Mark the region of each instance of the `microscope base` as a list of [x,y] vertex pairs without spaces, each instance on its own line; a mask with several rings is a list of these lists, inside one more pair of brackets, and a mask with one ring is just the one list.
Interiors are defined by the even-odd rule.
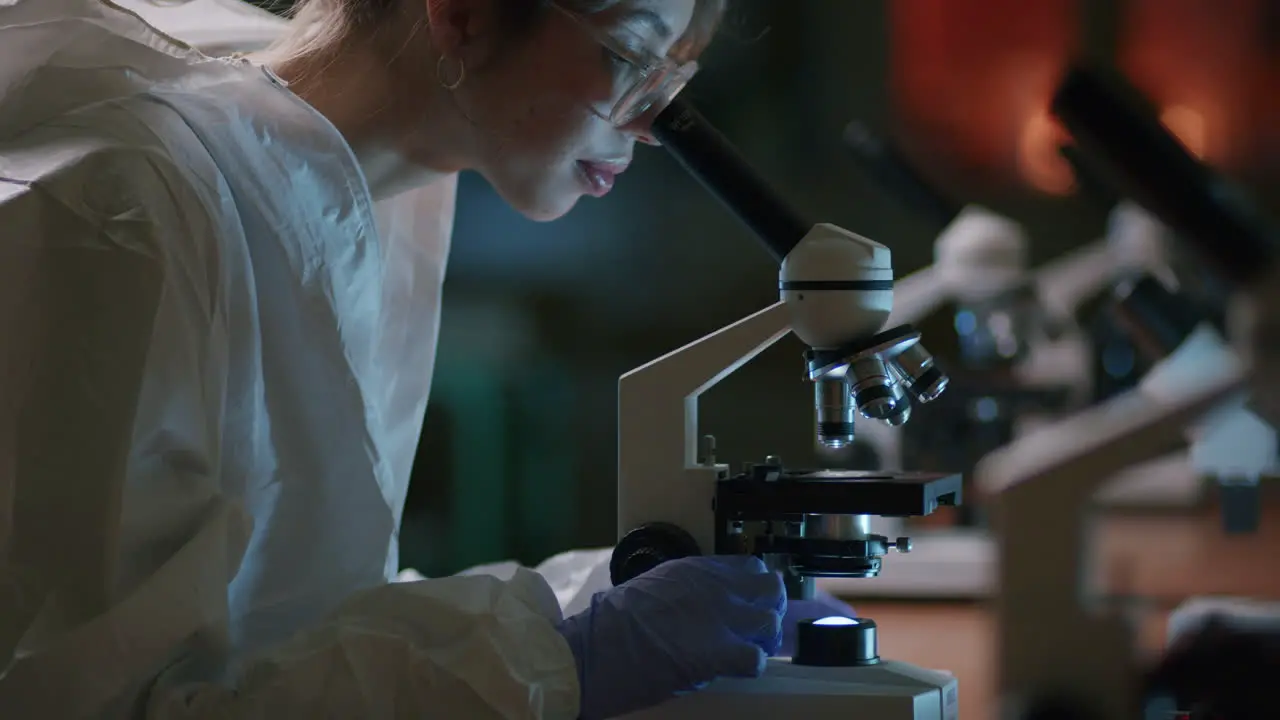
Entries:
[[625,720],[702,720],[733,717],[737,720],[770,719],[795,717],[811,720],[957,720],[959,711],[957,680],[949,674],[892,661],[858,667],[818,667],[793,665],[787,658],[772,658],[760,680],[719,679],[702,691],[678,698],[654,708],[625,716]]

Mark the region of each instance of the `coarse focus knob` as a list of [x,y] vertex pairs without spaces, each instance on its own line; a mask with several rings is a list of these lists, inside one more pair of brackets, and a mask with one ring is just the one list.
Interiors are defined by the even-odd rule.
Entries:
[[675,525],[667,523],[648,523],[627,533],[615,547],[610,560],[610,573],[612,585],[617,586],[660,565],[666,561],[702,554],[695,539],[686,531]]

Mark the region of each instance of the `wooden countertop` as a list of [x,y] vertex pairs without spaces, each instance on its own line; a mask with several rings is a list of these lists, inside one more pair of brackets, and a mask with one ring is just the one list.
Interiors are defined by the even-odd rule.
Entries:
[[[1201,595],[1231,595],[1280,600],[1280,573],[1275,572],[1275,551],[1280,548],[1280,502],[1268,497],[1259,534],[1231,538],[1220,533],[1215,507],[1195,516],[1109,517],[1099,527],[1099,551],[1111,592],[1154,599],[1139,615],[1141,648],[1155,654],[1163,647],[1168,613],[1185,598]],[[995,716],[994,617],[984,603],[924,603],[875,601],[846,598],[860,614],[874,619],[879,627],[881,656],[954,673],[959,683],[962,720],[984,720]]]
[[[959,684],[960,720],[986,720],[995,716],[994,619],[988,608],[976,603],[903,603],[863,602],[856,606],[858,614],[875,619],[879,632],[880,653],[883,657],[906,662],[926,668],[945,670],[955,675]],[[1166,613],[1155,613],[1143,619],[1141,637],[1145,650],[1154,651],[1163,646]]]

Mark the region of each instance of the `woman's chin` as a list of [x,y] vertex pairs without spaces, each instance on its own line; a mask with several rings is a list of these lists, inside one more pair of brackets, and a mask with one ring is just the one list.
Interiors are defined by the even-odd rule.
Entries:
[[515,208],[525,217],[536,222],[548,222],[560,219],[570,212],[584,195],[580,192],[562,193],[555,196],[543,196],[536,202]]
[[496,183],[491,180],[490,184],[509,206],[527,218],[536,222],[547,222],[559,219],[571,211],[586,193],[584,188],[573,176],[566,178],[544,176],[535,180],[526,178],[523,182],[509,183]]

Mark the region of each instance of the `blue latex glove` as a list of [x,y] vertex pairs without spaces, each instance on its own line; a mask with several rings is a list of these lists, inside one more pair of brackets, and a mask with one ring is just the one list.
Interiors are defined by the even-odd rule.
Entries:
[[778,652],[787,604],[782,580],[755,556],[689,557],[666,562],[624,584],[594,595],[590,608],[563,621],[558,628],[568,642],[577,663],[581,692],[581,719],[602,720],[653,706],[681,693],[694,690],[720,676],[757,677],[763,672],[767,656]]
[[793,600],[789,603],[783,622],[783,640],[777,655],[784,657],[793,657],[796,649],[797,626],[802,621],[834,616],[857,618],[853,608],[826,592],[818,591],[813,600]]

